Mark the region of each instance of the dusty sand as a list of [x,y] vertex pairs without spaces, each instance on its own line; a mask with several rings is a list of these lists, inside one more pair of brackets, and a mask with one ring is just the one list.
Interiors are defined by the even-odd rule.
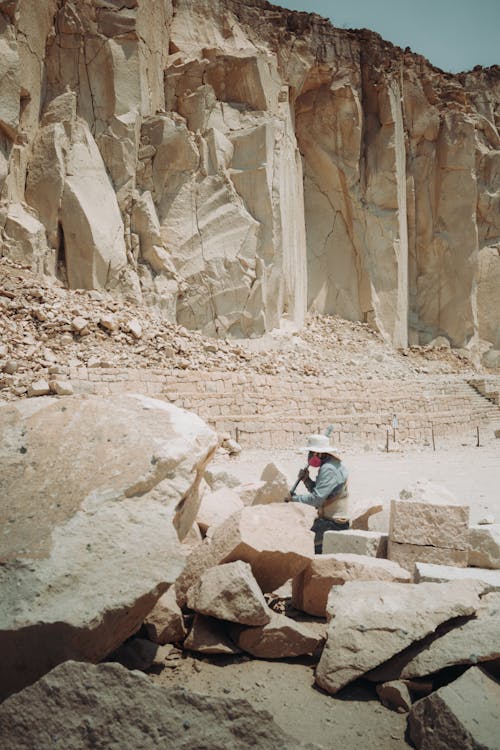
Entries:
[[[249,657],[200,657],[184,653],[173,668],[167,668],[153,678],[164,684],[180,684],[198,692],[248,699],[256,708],[267,709],[282,728],[299,739],[319,744],[326,749],[365,750],[395,750],[412,747],[405,737],[407,722],[406,714],[399,714],[381,706],[372,686],[362,682],[347,687],[337,697],[330,696],[314,686],[314,662],[308,660],[270,661],[253,659]],[[371,498],[382,500],[386,510],[391,498],[418,479],[439,483],[470,504],[472,523],[487,515],[494,515],[500,521],[500,440],[490,440],[487,445],[477,448],[472,435],[468,445],[441,446],[434,452],[431,447],[413,448],[393,446],[390,452],[348,449],[342,455],[350,470],[351,498],[358,500]],[[233,458],[219,454],[209,467],[215,471],[226,471],[244,482],[257,480],[266,464],[272,460],[286,473],[291,485],[304,461],[304,453],[291,448],[287,451],[243,450],[240,456]],[[372,518],[372,528],[385,529],[389,515],[386,511]]]

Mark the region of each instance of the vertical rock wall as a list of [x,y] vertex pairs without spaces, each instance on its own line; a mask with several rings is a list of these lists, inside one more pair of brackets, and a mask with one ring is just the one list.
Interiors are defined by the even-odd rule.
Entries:
[[479,69],[456,76],[440,72],[420,57],[384,42],[376,33],[337,30],[319,16],[289,12],[259,0],[80,0],[0,0],[0,169],[2,253],[28,262],[39,271],[63,277],[71,287],[106,288],[123,297],[159,306],[170,319],[212,335],[255,336],[287,320],[300,325],[308,309],[369,322],[396,346],[428,342],[439,335],[447,336],[453,346],[470,348],[494,366],[499,358],[500,140],[498,134],[499,68]]

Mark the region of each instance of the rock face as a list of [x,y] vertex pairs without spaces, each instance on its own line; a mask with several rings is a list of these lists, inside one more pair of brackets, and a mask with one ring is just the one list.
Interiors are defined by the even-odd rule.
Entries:
[[234,0],[135,0],[124,4],[41,0],[35,4],[7,3],[0,30],[0,179],[3,252],[27,262],[41,272],[61,275],[72,286],[107,288],[119,295],[158,305],[172,320],[213,335],[251,336],[277,327],[284,318],[300,325],[307,309],[371,323],[393,344],[427,343],[441,335],[455,346],[483,353],[493,362],[500,350],[498,298],[500,286],[498,157],[500,142],[495,119],[500,87],[498,66],[453,76],[441,72],[419,56],[392,46],[372,32],[338,30],[320,16],[289,12],[259,0],[243,4]]
[[259,750],[315,750],[312,745],[303,745],[282,731],[267,712],[254,710],[247,701],[223,699],[191,693],[181,688],[164,688],[157,686],[147,677],[114,664],[91,665],[69,662],[58,667],[34,685],[5,701],[0,708],[3,747],[20,750],[101,750],[112,747],[131,749],[156,750],[160,744],[187,750],[203,747],[209,750],[226,747],[242,750],[248,747],[248,737],[252,737],[252,745]]
[[98,661],[136,631],[159,597],[179,575],[185,559],[178,537],[185,533],[196,516],[198,502],[196,489],[206,464],[217,446],[217,436],[201,419],[172,405],[143,396],[124,395],[105,399],[97,397],[27,400],[0,408],[0,508],[2,529],[0,579],[2,605],[0,618],[1,692],[4,696],[29,684],[60,662],[71,658]]

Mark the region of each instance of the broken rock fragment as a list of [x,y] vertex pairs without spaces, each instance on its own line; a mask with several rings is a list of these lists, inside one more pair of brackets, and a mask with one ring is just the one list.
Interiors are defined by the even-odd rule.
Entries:
[[242,629],[236,626],[231,627],[230,632],[231,637],[240,648],[256,657],[273,659],[290,658],[308,654],[313,654],[323,641],[324,637],[320,631],[309,624],[298,622],[284,615],[273,613],[269,623],[260,627],[246,628]]
[[316,681],[323,689],[333,694],[346,685],[435,630],[438,625],[456,617],[471,615],[475,613],[480,605],[481,585],[471,581],[453,582],[446,584],[408,584],[373,581],[349,582],[331,589],[328,601],[327,610],[330,619],[325,647],[316,671]]
[[410,736],[417,750],[432,750],[436,748],[443,750],[456,750],[460,748],[469,748],[473,750],[498,750],[500,733],[500,684],[479,668],[472,667],[456,680],[414,704],[409,714],[409,726]]
[[190,608],[199,613],[219,619],[249,625],[262,625],[268,623],[271,618],[271,612],[258,585],[253,576],[251,566],[243,561],[236,561],[208,569],[201,576],[198,582],[187,592],[187,603]]
[[221,524],[234,513],[241,510],[244,506],[237,493],[232,489],[224,487],[214,491],[205,491],[203,495],[196,519],[200,529],[204,534],[211,528]]
[[225,623],[217,619],[196,614],[189,634],[184,642],[183,647],[188,650],[204,654],[237,654],[242,652],[232,641],[228,636]]
[[187,631],[184,624],[182,613],[176,601],[175,594],[175,587],[171,586],[158,600],[152,611],[148,614],[144,621],[144,625],[149,639],[153,642],[163,645],[169,643],[177,643],[185,638]]
[[500,524],[478,524],[470,527],[468,536],[469,550],[469,565],[480,568],[500,569]]

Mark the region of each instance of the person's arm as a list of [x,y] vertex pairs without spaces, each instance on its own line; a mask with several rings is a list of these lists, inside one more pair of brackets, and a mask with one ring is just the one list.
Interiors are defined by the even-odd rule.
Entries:
[[334,466],[328,463],[321,466],[316,481],[309,479],[311,486],[306,485],[310,491],[306,494],[297,495],[293,495],[291,499],[294,502],[298,502],[310,505],[319,508],[323,503],[326,498],[330,495],[337,483],[337,473]]

